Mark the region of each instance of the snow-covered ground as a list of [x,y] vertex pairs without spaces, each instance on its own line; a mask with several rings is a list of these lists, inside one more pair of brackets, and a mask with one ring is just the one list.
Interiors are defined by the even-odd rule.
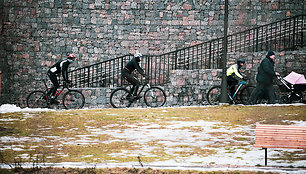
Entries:
[[43,108],[34,108],[36,109],[28,108],[21,108],[15,105],[9,104],[4,104],[0,106],[0,113],[4,113],[17,112],[38,112],[47,111],[51,111],[51,109]]
[[[240,135],[239,138],[246,139],[250,141],[254,141],[255,130],[253,129],[254,125],[240,126],[228,128],[227,124],[220,122],[202,121],[169,121],[166,126],[158,124],[144,123],[141,126],[137,125],[122,125],[126,129],[105,129],[108,127],[87,127],[91,135],[79,135],[81,139],[60,140],[64,144],[89,144],[102,143],[89,137],[94,137],[94,135],[107,134],[118,139],[132,142],[136,142],[142,145],[140,150],[128,151],[123,151],[119,153],[113,153],[112,156],[124,156],[128,155],[145,156],[150,156],[154,147],[148,146],[148,142],[155,142],[161,144],[167,153],[177,157],[175,159],[171,158],[165,161],[160,161],[149,163],[130,162],[122,163],[96,163],[92,164],[84,163],[64,163],[40,164],[42,165],[58,167],[78,167],[82,168],[89,167],[103,168],[108,167],[149,167],[157,169],[179,169],[186,170],[215,171],[220,170],[224,171],[228,170],[277,172],[284,173],[306,173],[306,154],[301,154],[304,160],[297,161],[285,160],[268,160],[269,167],[257,167],[264,164],[264,150],[259,148],[255,148],[250,144],[239,147],[240,140],[234,139],[242,132],[246,132],[246,135]],[[0,107],[0,113],[15,112],[23,112],[26,118],[31,112],[52,111],[49,109],[38,109],[20,108],[14,105],[5,104]],[[217,153],[208,155],[196,154],[184,157],[175,155],[178,152],[188,152],[192,146],[193,148],[210,147],[205,149],[210,150],[217,151]],[[304,150],[292,149],[268,149],[268,159],[280,155],[284,152],[293,153]],[[0,144],[8,141],[12,142],[16,141],[28,141],[27,137],[22,139],[11,136],[0,137]],[[306,126],[306,122],[300,120],[290,121],[293,125]],[[22,150],[22,147],[3,147],[2,145],[1,150],[8,148],[15,150]],[[224,147],[224,141],[225,145],[229,142],[239,144],[236,146],[232,146]],[[289,166],[298,167],[304,167],[303,169],[293,170]],[[1,122],[10,121],[9,118],[0,118]],[[42,141],[41,138],[35,138],[31,137],[33,141]],[[186,129],[186,127],[195,127],[197,130]],[[2,163],[1,167],[8,167]],[[27,166],[31,167],[31,164],[23,164]],[[284,122],[289,122],[289,120],[284,120]],[[112,127],[116,125],[107,125]],[[219,127],[216,129],[211,129],[215,127]],[[55,140],[60,137],[54,137]]]

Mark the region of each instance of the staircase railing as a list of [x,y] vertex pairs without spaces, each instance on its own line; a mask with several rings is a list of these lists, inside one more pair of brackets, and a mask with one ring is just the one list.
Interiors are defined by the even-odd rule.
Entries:
[[[271,50],[275,51],[292,50],[299,46],[304,47],[303,32],[304,26],[306,22],[306,14],[297,16],[247,30],[229,35],[228,38],[228,52],[257,52]],[[199,69],[216,69],[220,68],[220,60],[222,56],[222,49],[223,36],[206,42],[160,55],[154,56],[144,56],[144,59],[141,64],[145,71],[151,78],[151,84],[160,85],[167,83],[169,80],[169,75],[172,70],[182,69],[186,70]],[[70,76],[74,87],[84,88],[85,87],[109,87],[120,86],[127,83],[121,79],[120,71],[123,67],[133,56],[131,55],[127,55],[112,59],[81,68],[76,69],[70,72]]]

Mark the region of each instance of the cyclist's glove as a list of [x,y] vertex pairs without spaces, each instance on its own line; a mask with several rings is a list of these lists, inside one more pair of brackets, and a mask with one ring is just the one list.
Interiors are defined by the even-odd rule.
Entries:
[[70,80],[66,80],[66,82],[65,80],[63,85],[67,87],[70,86],[71,82]]

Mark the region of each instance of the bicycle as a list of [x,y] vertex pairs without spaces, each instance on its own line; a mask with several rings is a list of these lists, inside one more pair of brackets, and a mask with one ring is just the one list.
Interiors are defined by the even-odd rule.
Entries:
[[145,83],[144,83],[139,91],[138,96],[142,96],[140,95],[144,90],[144,95],[140,98],[135,98],[132,94],[131,90],[128,89],[124,87],[120,87],[116,89],[111,93],[110,97],[110,101],[111,105],[115,108],[121,108],[130,107],[132,103],[142,98],[143,97],[145,104],[150,107],[160,107],[164,105],[166,101],[166,95],[165,91],[161,88],[157,86],[151,86],[149,82],[145,80]]
[[[238,86],[236,90],[232,96],[229,92],[228,95],[227,93],[229,102],[233,104],[240,103],[244,104],[245,106],[248,102],[248,100],[255,86],[251,85],[247,85],[246,81],[245,80],[238,82]],[[217,105],[220,103],[221,93],[221,86],[217,85],[219,86],[214,86],[210,89],[209,90],[206,97],[209,104],[213,105]],[[228,87],[227,87],[228,89],[230,88]],[[237,97],[238,96],[240,97]]]
[[[70,89],[66,83],[63,83],[57,91],[55,95],[56,99],[59,95],[63,93],[62,103],[65,109],[79,109],[83,107],[85,103],[85,98],[83,94],[79,91]],[[47,87],[47,80],[43,80],[45,90],[36,90],[31,92],[27,97],[27,106],[30,108],[48,108],[48,107],[53,104],[50,103],[51,99],[51,90],[52,88]],[[67,91],[63,92],[66,88]]]

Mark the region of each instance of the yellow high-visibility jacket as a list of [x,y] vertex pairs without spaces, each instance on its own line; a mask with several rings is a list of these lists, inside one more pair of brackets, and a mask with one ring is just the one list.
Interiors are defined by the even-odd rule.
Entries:
[[238,65],[236,64],[232,65],[227,69],[227,76],[229,76],[233,75],[233,72],[237,77],[242,78],[244,77],[240,74],[240,73],[238,69]]

